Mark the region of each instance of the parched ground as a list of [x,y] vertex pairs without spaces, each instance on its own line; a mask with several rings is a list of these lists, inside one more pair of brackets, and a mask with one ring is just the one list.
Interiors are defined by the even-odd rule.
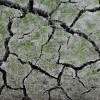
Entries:
[[[34,1],[33,10],[29,10],[27,6],[28,0],[12,0],[8,1],[4,0],[0,0],[0,100],[59,100],[100,100],[100,27],[99,29],[100,23],[100,6],[97,0],[76,0],[70,1],[64,0],[66,1],[61,2],[61,0],[40,0]],[[23,9],[25,9],[24,16],[19,18],[19,16],[23,14]],[[51,12],[51,16],[47,15]],[[16,5],[20,4],[21,6]]]

